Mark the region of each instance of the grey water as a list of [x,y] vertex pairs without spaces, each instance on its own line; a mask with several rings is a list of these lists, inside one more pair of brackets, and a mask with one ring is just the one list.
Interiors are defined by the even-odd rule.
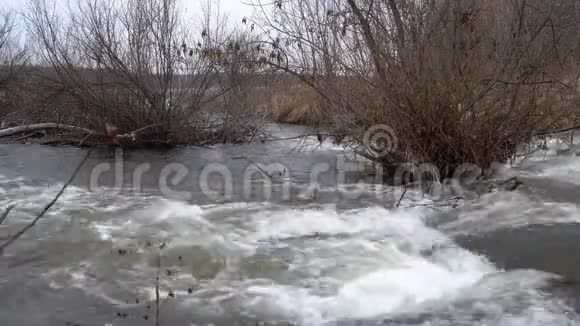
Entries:
[[[0,256],[0,325],[155,325],[157,307],[161,325],[580,325],[580,201],[576,196],[580,182],[580,157],[552,149],[507,168],[500,173],[520,178],[524,185],[513,192],[495,191],[448,206],[425,194],[410,192],[396,208],[400,190],[384,186],[369,164],[335,144],[311,138],[241,145],[222,145],[211,148],[184,147],[167,150],[130,151],[96,148],[59,201],[40,222]],[[27,145],[0,145],[0,209],[15,204],[15,208],[0,229],[0,243],[25,225],[54,197],[85,153],[84,149]],[[300,128],[280,126],[277,135],[282,138],[301,133]],[[159,290],[159,308],[156,303],[156,286]]]

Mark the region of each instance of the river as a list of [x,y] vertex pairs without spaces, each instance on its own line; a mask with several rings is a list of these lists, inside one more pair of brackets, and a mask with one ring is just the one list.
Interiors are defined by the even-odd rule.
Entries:
[[[580,325],[580,198],[576,197],[580,186],[580,159],[571,153],[541,152],[523,163],[501,170],[507,176],[517,176],[524,184],[514,192],[495,191],[448,206],[427,195],[409,192],[395,208],[401,191],[377,184],[367,163],[353,163],[353,156],[332,143],[319,144],[316,139],[216,146],[212,149],[196,147],[129,152],[101,149],[95,150],[65,193],[39,224],[0,255],[0,324],[8,326],[45,325],[156,325],[156,287],[159,291],[159,325],[494,325],[511,326]],[[86,151],[70,147],[46,147],[31,145],[0,145],[0,206],[17,205],[0,229],[1,241],[28,223],[54,197]],[[293,127],[279,127],[278,137],[300,132]]]

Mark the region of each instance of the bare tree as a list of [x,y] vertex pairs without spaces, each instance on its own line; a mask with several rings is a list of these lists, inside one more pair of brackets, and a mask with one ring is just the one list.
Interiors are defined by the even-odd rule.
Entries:
[[6,87],[6,84],[18,74],[24,66],[26,59],[26,53],[23,48],[19,44],[19,35],[15,32],[16,22],[16,17],[14,12],[7,11],[9,12],[0,13],[0,70],[0,89]]
[[222,126],[216,136],[216,126],[207,116],[217,116],[207,110],[217,105],[232,88],[219,82],[225,71],[231,71],[229,58],[236,54],[226,48],[232,35],[220,21],[210,27],[208,20],[200,29],[191,28],[183,20],[176,0],[125,0],[121,1],[99,0],[80,0],[63,10],[57,10],[44,0],[31,0],[26,15],[29,33],[38,45],[36,54],[40,65],[51,69],[40,69],[37,78],[42,87],[36,88],[44,93],[56,93],[63,97],[59,104],[67,109],[54,108],[54,112],[60,112],[58,121],[39,121],[64,123],[93,130],[99,135],[106,124],[111,125],[126,133],[150,126],[140,137],[147,140],[169,143],[192,143],[222,141],[224,134],[229,133],[228,141],[251,134],[252,125]]
[[27,55],[25,50],[20,44],[20,35],[16,31],[16,16],[14,12],[9,11],[5,12],[0,12],[0,107],[0,119],[3,123],[4,116],[14,109],[14,99],[18,90],[18,79],[21,79],[23,69],[27,60]]

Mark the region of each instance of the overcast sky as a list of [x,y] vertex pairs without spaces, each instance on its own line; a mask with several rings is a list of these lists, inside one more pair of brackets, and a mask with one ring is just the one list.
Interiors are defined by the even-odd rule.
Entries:
[[[250,16],[252,12],[252,8],[242,3],[243,0],[220,0],[221,11],[228,14],[232,20],[238,20],[245,16]],[[197,16],[203,3],[207,3],[208,0],[178,0],[183,8],[186,10],[188,16]],[[0,9],[12,9],[18,11],[26,7],[27,0],[0,0]],[[65,3],[68,1],[75,1],[73,0],[55,0],[61,3]],[[218,0],[209,0],[217,4]],[[50,3],[51,0],[47,1]]]

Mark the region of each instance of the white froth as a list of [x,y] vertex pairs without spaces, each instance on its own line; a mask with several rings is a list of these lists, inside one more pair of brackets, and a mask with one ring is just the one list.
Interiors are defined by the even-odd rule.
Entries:
[[[490,325],[559,325],[577,318],[563,315],[563,303],[547,298],[540,289],[551,276],[533,271],[514,273],[499,270],[483,257],[458,247],[449,235],[461,232],[484,232],[496,228],[515,227],[529,223],[577,221],[580,213],[574,205],[542,203],[519,193],[485,195],[477,202],[466,206],[458,220],[443,225],[441,231],[429,226],[430,210],[421,208],[388,209],[380,207],[340,210],[333,206],[311,207],[287,207],[264,203],[256,204],[237,203],[201,206],[156,198],[123,196],[112,197],[71,187],[64,195],[58,207],[58,214],[71,219],[78,208],[87,208],[92,231],[103,241],[126,244],[147,239],[167,241],[167,250],[200,246],[226,259],[229,270],[191,294],[184,292],[193,281],[176,277],[164,278],[162,296],[166,297],[170,289],[179,296],[188,297],[197,305],[196,298],[216,293],[206,301],[221,307],[236,304],[236,308],[261,319],[288,320],[307,325],[320,325],[350,319],[396,318],[405,315],[449,313],[461,321],[477,313],[484,313],[482,321]],[[268,255],[284,254],[288,267],[282,280],[238,278],[236,267],[257,253]],[[64,288],[69,284],[116,303],[124,301],[112,297],[82,269],[60,271],[60,280],[49,279],[55,289]],[[139,261],[130,266],[132,273],[110,272],[135,290],[152,300],[151,265],[142,276],[136,266],[144,262]],[[20,189],[34,198],[34,208],[57,191],[58,186],[48,188]],[[434,317],[432,325],[448,325],[450,320],[439,321]],[[88,264],[103,258],[90,257]]]
[[536,176],[537,177],[551,178],[565,182],[568,182],[576,184],[580,184],[580,157],[569,157],[567,158],[561,158],[555,161],[548,165],[539,172]]
[[[333,294],[322,295],[317,293],[316,286],[324,287],[325,280],[321,278],[314,288],[278,285],[251,285],[247,290],[247,294],[254,298],[248,305],[257,313],[263,309],[273,314],[282,314],[286,317],[308,325],[315,325],[344,319],[371,318],[410,310],[427,302],[437,300],[451,300],[464,289],[474,285],[487,274],[498,272],[486,259],[461,249],[452,247],[435,251],[431,256],[426,257],[419,251],[443,244],[451,245],[450,239],[424,224],[421,210],[389,210],[377,208],[349,211],[341,213],[328,208],[323,210],[289,210],[258,217],[257,238],[268,238],[277,235],[281,237],[296,237],[310,235],[316,232],[327,234],[344,235],[356,238],[349,243],[357,248],[368,248],[369,252],[359,252],[360,258],[342,257],[349,244],[342,240],[336,240],[335,265],[340,266],[342,261],[368,265],[367,268],[342,268],[344,273],[337,271],[334,275],[341,280]],[[380,245],[375,239],[380,234],[391,241]],[[332,246],[328,244],[320,244],[327,249]],[[317,252],[308,250],[304,254]],[[364,246],[360,246],[360,242],[366,242]],[[318,257],[309,257],[316,261]],[[352,270],[358,271],[353,275]]]
[[455,235],[460,234],[478,234],[506,228],[516,228],[531,225],[548,225],[560,223],[580,223],[580,210],[576,205],[567,203],[554,203],[538,200],[526,194],[515,192],[498,192],[484,195],[478,201],[467,203],[461,211],[457,219],[444,224],[439,227],[445,231]]

